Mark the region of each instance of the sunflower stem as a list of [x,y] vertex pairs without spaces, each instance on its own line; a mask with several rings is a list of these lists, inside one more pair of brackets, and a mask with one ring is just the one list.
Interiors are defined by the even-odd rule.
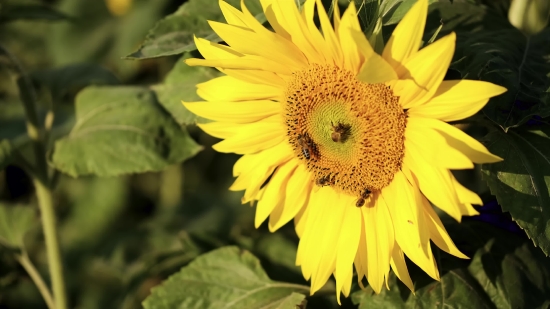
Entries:
[[48,170],[45,147],[46,140],[46,130],[43,124],[39,120],[36,106],[37,98],[32,82],[24,70],[18,59],[0,44],[0,52],[9,58],[19,76],[17,80],[21,100],[23,104],[27,121],[27,133],[32,143],[36,162],[34,166],[29,167],[32,171],[31,176],[35,187],[38,204],[42,217],[41,216],[47,254],[48,263],[53,291],[54,301],[56,305],[55,309],[67,309],[67,301],[59,243],[58,242],[56,220],[50,179],[48,175]]
[[55,309],[56,307],[52,296],[50,291],[48,287],[30,259],[27,253],[25,251],[21,254],[16,257],[17,260],[26,271],[36,286],[44,300],[48,308],[49,309]]

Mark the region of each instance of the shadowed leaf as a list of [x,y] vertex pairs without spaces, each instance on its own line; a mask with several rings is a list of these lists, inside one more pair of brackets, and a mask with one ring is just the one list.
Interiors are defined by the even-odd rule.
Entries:
[[487,136],[487,147],[491,152],[504,158],[504,161],[494,164],[484,164],[482,168],[483,174],[492,192],[496,197],[503,210],[510,212],[512,217],[534,242],[538,246],[549,256],[550,252],[550,128],[545,127],[538,130],[511,130],[506,133],[499,131]]
[[[193,39],[193,36],[207,39],[211,41],[218,42],[221,40],[211,29],[207,21],[210,20],[223,22],[224,18],[219,7],[219,1],[215,0],[190,0],[179,7],[177,11],[161,20],[150,31],[141,47],[136,51],[127,56],[127,58],[134,59],[143,59],[173,55],[181,54],[187,51],[191,51],[196,49]],[[256,16],[261,22],[265,22],[265,16],[263,15],[259,1],[253,1],[247,0],[246,5],[252,14],[261,14]],[[240,1],[236,0],[226,1],[235,7],[240,8]]]

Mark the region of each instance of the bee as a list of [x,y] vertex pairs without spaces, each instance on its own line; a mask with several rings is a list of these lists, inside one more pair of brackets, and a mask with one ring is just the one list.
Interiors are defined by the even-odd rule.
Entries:
[[350,127],[351,129],[350,125],[345,125],[339,122],[336,126],[335,124],[331,122],[332,127],[333,131],[331,134],[331,139],[335,142],[344,142],[347,137],[349,133]]
[[367,189],[366,188],[358,199],[356,203],[357,208],[358,207],[362,207],[365,203],[365,200],[370,196],[371,192],[371,191]]
[[313,154],[314,156],[315,154],[315,147],[313,142],[307,133],[306,133],[302,135],[298,135],[297,141],[299,146],[301,147],[302,153],[307,160],[309,160]]
[[331,175],[326,175],[316,180],[316,184],[319,186],[331,185],[334,184],[335,180],[333,176],[331,178]]

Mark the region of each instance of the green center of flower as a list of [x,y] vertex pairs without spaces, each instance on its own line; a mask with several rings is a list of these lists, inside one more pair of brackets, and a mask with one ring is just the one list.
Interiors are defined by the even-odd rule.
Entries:
[[297,157],[305,163],[309,171],[314,174],[318,186],[330,186],[338,191],[358,197],[358,206],[362,205],[371,192],[382,189],[390,183],[395,173],[400,169],[404,152],[404,134],[406,123],[406,115],[399,103],[399,98],[393,95],[393,91],[385,84],[369,84],[358,81],[352,73],[333,66],[312,65],[308,69],[294,73],[286,88],[285,120],[288,128],[287,135]]

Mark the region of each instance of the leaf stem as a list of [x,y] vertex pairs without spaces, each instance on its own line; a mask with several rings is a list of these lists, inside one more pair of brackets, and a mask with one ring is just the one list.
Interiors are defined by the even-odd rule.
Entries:
[[32,177],[36,192],[39,207],[42,217],[42,224],[46,248],[55,304],[57,309],[67,309],[67,300],[60,249],[58,242],[56,220],[52,194],[46,158],[45,145],[46,131],[44,125],[39,120],[36,108],[37,97],[32,82],[26,73],[16,57],[0,44],[0,52],[7,56],[14,66],[19,76],[17,80],[21,100],[24,106],[27,122],[27,132],[32,142],[35,156],[36,165],[33,170]]
[[52,296],[50,292],[48,287],[39,273],[29,258],[27,253],[24,252],[16,257],[18,261],[26,271],[38,289],[43,298],[47,305],[48,309],[55,309],[56,307]]

